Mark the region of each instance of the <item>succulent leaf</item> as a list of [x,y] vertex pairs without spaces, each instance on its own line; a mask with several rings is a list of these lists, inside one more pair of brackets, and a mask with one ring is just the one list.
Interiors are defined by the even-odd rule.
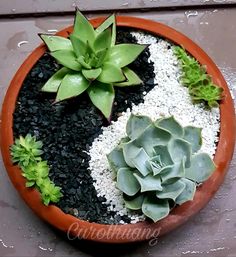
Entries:
[[[139,210],[142,203],[142,211],[146,216],[151,218],[154,222],[166,216],[169,212],[169,201],[176,204],[180,204],[193,199],[196,189],[197,184],[203,182],[208,179],[215,169],[215,166],[209,155],[202,153],[196,153],[192,155],[193,152],[199,150],[201,146],[201,129],[189,126],[184,128],[172,117],[164,119],[158,120],[154,122],[146,116],[138,116],[131,114],[126,127],[127,137],[121,139],[118,145],[108,156],[108,160],[112,170],[121,174],[120,175],[118,188],[124,193],[124,198],[127,208],[134,210]],[[131,185],[131,191],[128,189]]]
[[140,147],[136,144],[136,140],[134,140],[123,144],[123,150],[125,161],[131,168],[135,168],[135,164],[134,166],[133,160],[138,154],[140,150]]
[[162,191],[163,189],[161,185],[161,177],[158,175],[154,176],[151,174],[148,175],[144,177],[139,175],[135,173],[133,174],[139,183],[141,187],[141,193],[151,191]]
[[133,71],[127,67],[124,67],[122,70],[126,78],[126,81],[117,83],[114,84],[114,86],[122,87],[129,86],[133,86],[142,84],[143,82],[134,71]]
[[40,34],[40,36],[44,42],[47,46],[50,51],[52,52],[60,50],[68,50],[72,51],[73,49],[72,45],[70,40],[66,38],[60,36],[56,36],[47,34]]
[[167,166],[172,165],[174,164],[167,147],[167,145],[156,145],[158,146],[154,146],[155,156],[159,156],[160,159],[162,163],[162,165]]
[[125,79],[125,77],[122,71],[119,67],[116,66],[111,63],[104,63],[104,65],[102,67],[102,71],[97,80],[103,83],[111,83],[115,82],[124,81]]
[[142,211],[146,216],[150,218],[155,222],[156,222],[161,219],[162,219],[167,216],[168,216],[170,210],[168,201],[166,200],[158,200],[155,196],[149,197],[146,196],[144,199],[142,206]]
[[45,92],[50,92],[55,93],[57,92],[60,85],[62,81],[66,74],[68,74],[71,70],[65,67],[63,67],[54,74],[46,83],[41,90]]
[[132,140],[138,137],[152,122],[152,121],[149,117],[145,116],[139,116],[131,114],[131,115],[127,123],[126,128],[126,132],[129,138]]
[[103,114],[108,120],[111,115],[112,109],[112,108],[115,95],[114,89],[112,85],[111,84],[107,84],[96,81],[94,81],[88,89],[87,91],[90,98],[92,102]]
[[132,172],[129,168],[120,168],[117,174],[117,187],[127,195],[130,196],[134,196],[140,189],[141,188],[140,185],[137,180],[134,176]]
[[184,160],[183,160],[179,162],[175,162],[175,164],[173,165],[167,166],[162,169],[161,177],[163,184],[168,184],[172,182],[173,181],[177,181],[175,180],[185,176]]
[[127,44],[119,44],[112,47],[111,46],[110,53],[108,58],[108,62],[112,63],[117,66],[121,68],[125,67],[126,66],[135,60],[138,56],[147,46],[145,45]]
[[81,70],[81,66],[76,60],[77,58],[75,54],[72,50],[59,50],[57,51],[49,53],[59,62],[59,63],[68,68],[76,71],[80,71]]
[[88,80],[92,80],[92,81],[94,80],[101,74],[102,70],[101,68],[96,68],[98,69],[92,69],[88,70],[84,69],[82,71],[83,76]]
[[150,157],[148,155],[142,147],[137,154],[132,160],[133,164],[135,167],[136,168],[140,171],[140,173],[144,176],[148,175],[150,172],[149,168],[148,170],[147,162],[148,162]]
[[92,25],[90,23],[84,15],[78,10],[77,9],[74,23],[74,27],[73,34],[77,36],[85,43],[88,41],[89,42],[93,42],[95,39],[95,32]]
[[184,130],[183,129],[180,125],[174,118],[172,115],[170,118],[165,118],[157,120],[155,124],[159,127],[160,127],[167,130],[168,131],[173,135],[176,137],[183,137]]
[[185,159],[185,167],[189,167],[190,165],[190,160],[192,152],[190,143],[182,139],[177,138],[171,139],[168,145],[168,149],[171,157],[174,162],[179,162],[184,159]]
[[168,184],[164,186],[162,191],[158,191],[156,192],[156,196],[160,199],[172,199],[174,202],[178,196],[182,193],[185,187],[185,183],[184,183],[179,180],[177,180],[177,181],[171,184]]
[[79,73],[75,73],[71,74],[67,74],[62,81],[57,93],[56,99],[56,103],[57,102],[77,96],[84,92],[89,86],[89,81],[85,79],[83,75]]
[[71,34],[70,35],[70,40],[72,44],[73,48],[74,51],[77,57],[82,56],[84,56],[86,54],[87,50],[88,47],[86,43],[84,42],[77,36],[73,33]]
[[102,66],[102,64],[103,64],[108,52],[108,49],[103,49],[101,50],[96,52],[96,57],[97,59],[95,65],[94,63],[94,67],[98,68]]
[[101,33],[102,32],[109,27],[112,26],[112,31],[111,46],[114,46],[116,41],[116,19],[114,14],[113,14],[106,19],[105,20],[96,30],[97,33]]
[[180,181],[184,183],[185,183],[185,187],[181,194],[176,198],[175,202],[180,205],[190,200],[193,200],[196,189],[196,183],[185,178],[181,178]]
[[153,124],[150,124],[136,140],[135,138],[135,141],[137,145],[141,145],[147,153],[151,156],[153,156],[154,152],[154,146],[159,145],[165,145],[170,140],[171,136],[171,134],[167,131],[161,128],[157,127]]
[[99,51],[101,50],[110,48],[111,44],[111,40],[112,34],[111,35],[111,30],[108,26],[108,28],[99,34],[98,35],[95,40],[94,45],[94,47],[95,51]]
[[191,126],[188,126],[184,128],[184,140],[185,140],[191,144],[192,148],[192,152],[194,153],[198,151],[201,147],[202,146],[202,142],[201,133],[202,129],[200,128],[195,127]]
[[87,63],[86,64],[85,57],[83,56],[81,56],[77,58],[78,63],[82,66],[82,70],[83,68],[87,69],[91,69],[91,65]]
[[190,167],[186,169],[186,178],[197,182],[200,183],[206,180],[211,176],[214,171],[216,167],[214,163],[208,154],[204,153],[198,153],[193,156],[191,161],[191,165]]
[[142,208],[143,200],[144,200],[144,196],[143,195],[140,195],[136,196],[132,199],[124,199],[125,203],[125,206],[130,209],[133,210],[138,210]]
[[108,161],[110,166],[115,173],[117,173],[120,168],[128,167],[125,161],[123,153],[123,149],[119,146],[118,146],[110,152],[107,156]]

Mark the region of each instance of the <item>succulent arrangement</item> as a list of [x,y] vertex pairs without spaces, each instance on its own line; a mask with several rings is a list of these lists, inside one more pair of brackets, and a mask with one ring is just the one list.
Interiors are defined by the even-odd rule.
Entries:
[[69,36],[69,38],[45,34],[40,35],[50,51],[50,55],[54,57],[63,67],[54,74],[46,83],[43,87],[41,91],[56,93],[56,102],[62,101],[79,95],[86,91],[93,104],[100,110],[107,119],[111,116],[113,102],[115,95],[114,86],[123,87],[127,86],[140,85],[142,82],[138,75],[127,66],[136,59],[141,52],[146,48],[146,45],[130,44],[116,44],[116,23],[114,14],[106,20],[95,30],[88,20],[77,9],[75,19],[73,32]]
[[223,88],[217,86],[213,82],[210,76],[206,72],[206,68],[200,65],[197,60],[187,54],[187,53],[182,47],[176,46],[174,48],[174,52],[178,59],[180,60],[183,74],[181,78],[183,83],[189,90],[190,95],[194,103],[195,102],[203,102],[207,104],[210,108],[219,106],[218,101],[223,98]]
[[11,147],[11,154],[13,163],[18,164],[22,171],[22,175],[26,178],[26,187],[36,187],[39,192],[40,192],[43,203],[47,205],[51,202],[55,203],[59,201],[62,196],[61,188],[55,185],[49,178],[49,167],[47,161],[43,161],[41,157],[43,153],[42,148],[43,145],[41,141],[36,141],[36,137],[29,134],[27,134],[25,138],[20,135],[20,138],[15,140],[15,143]]
[[214,163],[208,154],[198,152],[202,145],[201,129],[193,126],[182,127],[173,117],[157,119],[154,123],[148,116],[141,116],[131,115],[127,123],[126,129],[127,137],[123,138],[115,149],[107,155],[108,161],[116,179],[117,188],[123,192],[126,207],[132,210],[141,210],[144,214],[155,222],[167,216],[173,206],[182,204],[193,199],[198,184],[203,182],[209,178],[215,169]]

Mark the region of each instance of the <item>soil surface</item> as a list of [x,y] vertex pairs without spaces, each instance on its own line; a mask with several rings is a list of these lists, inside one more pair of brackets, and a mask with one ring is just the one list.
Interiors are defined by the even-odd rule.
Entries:
[[[42,93],[40,90],[44,84],[60,67],[51,56],[46,53],[40,59],[33,68],[26,78],[21,89],[14,114],[14,123],[13,128],[15,137],[24,136],[28,133],[36,135],[37,139],[42,141],[44,150],[43,159],[48,161],[50,167],[50,177],[54,183],[62,188],[63,197],[57,205],[66,213],[69,213],[79,218],[93,222],[109,224],[119,224],[121,217],[114,212],[108,212],[103,197],[98,197],[93,185],[93,180],[87,168],[90,158],[87,152],[94,139],[102,132],[102,126],[109,125],[98,110],[93,106],[85,92],[77,97],[61,103],[53,105],[55,94]],[[137,73],[143,81],[144,85],[121,88],[115,88],[116,94],[113,110],[112,120],[116,120],[122,112],[128,108],[132,108],[132,104],[138,104],[142,102],[145,92],[149,92],[155,85],[153,83],[154,79],[153,64],[147,62],[151,52],[147,49],[129,67]],[[119,28],[117,35],[117,43],[136,43],[136,39],[124,28]],[[121,218],[129,224],[130,218],[124,216]]]

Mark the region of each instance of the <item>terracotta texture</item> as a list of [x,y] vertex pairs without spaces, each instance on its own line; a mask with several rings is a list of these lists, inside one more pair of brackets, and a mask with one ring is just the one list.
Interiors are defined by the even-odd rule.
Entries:
[[[39,193],[35,190],[25,188],[25,181],[21,175],[21,171],[17,167],[13,166],[10,158],[9,147],[13,142],[12,123],[13,122],[12,115],[17,97],[23,81],[29,71],[46,50],[42,45],[35,50],[26,60],[20,68],[13,79],[8,90],[3,104],[2,115],[1,140],[1,147],[4,162],[9,175],[14,185],[28,205],[32,208],[35,213],[43,219],[62,231],[66,232],[70,230],[71,235],[80,237],[91,240],[102,242],[123,243],[133,241],[139,241],[148,239],[156,234],[162,235],[174,229],[185,222],[207,204],[222,183],[230,161],[232,157],[235,139],[235,120],[233,103],[226,82],[217,67],[204,51],[189,39],[180,33],[162,24],[155,22],[138,18],[126,17],[118,17],[118,26],[127,26],[142,29],[157,35],[165,37],[176,43],[181,45],[203,64],[207,65],[207,71],[212,76],[215,83],[224,88],[225,92],[225,97],[220,106],[221,116],[221,127],[219,143],[215,157],[215,161],[217,168],[213,175],[198,189],[193,201],[188,202],[174,209],[169,216],[159,222],[155,223],[142,222],[137,224],[121,225],[120,226],[95,224],[80,220],[70,215],[65,214],[58,208],[52,205],[48,207],[44,206],[41,202]],[[130,231],[144,231],[140,233],[135,237],[131,238],[127,232],[130,228]],[[103,18],[98,18],[91,21],[95,27],[100,24]],[[67,37],[67,31],[71,31],[71,27],[65,29],[58,34]],[[103,237],[98,235],[103,233]]]

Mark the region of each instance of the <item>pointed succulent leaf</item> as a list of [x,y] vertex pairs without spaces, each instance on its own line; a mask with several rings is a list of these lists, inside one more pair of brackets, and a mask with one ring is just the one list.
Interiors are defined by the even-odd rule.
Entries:
[[73,48],[74,52],[75,52],[77,57],[81,56],[85,56],[85,55],[87,51],[87,44],[80,39],[80,38],[73,33],[71,35],[70,33],[70,38]]
[[160,156],[161,162],[162,162],[162,166],[167,166],[172,165],[174,164],[172,159],[168,150],[168,147],[165,145],[156,145],[158,146],[154,146],[154,150],[156,155]]
[[116,41],[116,19],[114,14],[110,16],[96,29],[97,34],[102,32],[106,29],[112,25],[112,33],[111,46],[114,46]]
[[166,167],[162,169],[160,176],[161,176],[162,182],[164,184],[169,184],[176,180],[176,179],[184,177],[185,175],[184,161],[183,160],[180,162],[178,162],[173,165],[169,166],[166,166]]
[[183,138],[191,144],[192,148],[192,152],[194,153],[198,151],[201,147],[202,145],[202,140],[201,133],[202,129],[200,128],[195,127],[191,126],[188,126],[184,128],[184,136]]
[[181,178],[180,181],[184,183],[185,183],[185,187],[181,194],[177,197],[175,201],[177,205],[178,203],[179,205],[184,203],[190,200],[193,200],[195,192],[196,192],[196,184],[193,182],[185,178]]
[[147,45],[128,44],[119,44],[114,46],[110,49],[110,53],[108,58],[108,62],[112,63],[117,66],[121,68],[126,66],[135,60],[139,55],[147,46]]
[[147,153],[148,155],[152,157],[154,153],[154,151],[153,147],[160,144],[165,145],[167,144],[171,137],[171,135],[168,131],[161,128],[156,127],[154,124],[152,124],[148,126],[143,132],[136,140],[137,145],[141,145]]
[[130,139],[132,140],[138,137],[152,122],[152,121],[149,117],[145,116],[140,116],[131,114],[126,126],[126,132]]
[[175,120],[173,116],[169,117],[171,118],[165,118],[157,120],[155,124],[159,127],[163,128],[170,132],[173,135],[177,137],[182,138],[184,133],[184,131],[181,125]]
[[45,92],[50,92],[55,93],[57,92],[60,85],[62,81],[66,74],[68,74],[71,70],[65,67],[64,67],[59,70],[51,77],[50,78],[44,85],[41,90]]
[[103,83],[111,83],[115,82],[124,81],[125,79],[125,77],[123,73],[122,74],[122,70],[113,64],[111,63],[104,63],[102,67],[102,71],[97,80]]
[[158,191],[156,192],[156,196],[160,199],[171,199],[175,201],[178,196],[182,193],[185,187],[185,183],[184,183],[179,180],[174,183],[167,185],[164,186],[162,191]]
[[136,144],[135,140],[134,140],[123,144],[123,150],[125,161],[128,165],[129,166],[133,168],[135,168],[135,165],[133,163],[133,159],[136,157],[140,150],[140,147],[137,145]]
[[97,61],[96,62],[94,66],[97,68],[101,67],[105,59],[108,52],[108,49],[103,49],[101,50],[96,52]]
[[95,36],[95,32],[92,25],[90,23],[84,15],[78,10],[76,12],[76,17],[75,17],[73,34],[77,36],[85,43],[88,41],[90,42],[94,42]]
[[139,183],[141,187],[141,192],[154,191],[162,191],[163,189],[161,185],[161,180],[160,176],[154,176],[151,174],[147,175],[146,177],[142,177],[139,175],[135,173],[133,174]]
[[81,66],[76,60],[77,57],[76,57],[75,53],[71,50],[60,50],[50,53],[59,63],[68,68],[76,71],[80,71],[81,70]]
[[140,196],[137,196],[132,199],[124,199],[126,208],[133,210],[138,210],[142,208],[142,203],[143,205],[144,196],[142,195],[138,195]]
[[150,170],[148,168],[146,163],[148,162],[149,158],[149,157],[143,148],[141,148],[137,154],[132,160],[133,163],[137,170],[144,176],[145,176],[150,173]]
[[61,50],[71,50],[72,52],[73,48],[71,42],[69,39],[59,36],[50,35],[46,34],[41,34],[40,36],[51,52]]
[[91,69],[91,67],[87,62],[86,64],[84,56],[79,56],[77,59],[78,63],[84,68],[87,69]]
[[82,73],[87,80],[92,80],[92,81],[94,80],[101,74],[102,70],[101,68],[96,68],[98,69],[89,69],[91,70],[82,69]]
[[129,86],[139,85],[143,83],[143,82],[134,71],[133,71],[127,67],[124,67],[122,70],[126,78],[126,81],[117,83],[114,84],[114,86],[122,87]]
[[88,94],[92,102],[103,114],[108,120],[111,114],[113,103],[115,95],[114,89],[112,85],[110,84],[101,83],[97,81],[94,81],[88,89]]
[[117,188],[129,196],[134,196],[140,189],[140,185],[137,180],[134,176],[132,170],[131,170],[128,168],[120,168],[117,174],[117,185],[116,183]]
[[205,153],[198,153],[193,156],[191,161],[191,165],[190,167],[186,169],[186,178],[187,178],[194,181],[198,183],[204,182],[206,180],[211,176],[214,171],[216,167],[214,163],[209,155]]
[[62,82],[59,88],[56,98],[56,102],[57,102],[74,97],[79,95],[85,91],[89,86],[89,81],[85,79],[83,75],[79,73],[75,73],[71,74],[67,74],[62,81]]
[[168,215],[170,211],[169,204],[167,200],[159,200],[154,196],[150,197],[145,197],[142,206],[142,211],[144,214],[155,222],[164,218]]
[[107,156],[108,161],[110,166],[113,171],[117,173],[120,168],[128,167],[125,161],[123,153],[123,149],[119,146],[118,146],[110,152]]
[[191,150],[191,146],[187,141],[180,139],[171,139],[168,145],[168,149],[171,157],[174,162],[179,162],[185,159],[185,167],[189,167],[190,166]]
[[111,33],[111,29],[109,26],[108,28],[99,34],[97,36],[94,42],[94,47],[95,51],[100,51],[98,50],[106,49],[110,48],[111,44],[111,37],[112,37]]

